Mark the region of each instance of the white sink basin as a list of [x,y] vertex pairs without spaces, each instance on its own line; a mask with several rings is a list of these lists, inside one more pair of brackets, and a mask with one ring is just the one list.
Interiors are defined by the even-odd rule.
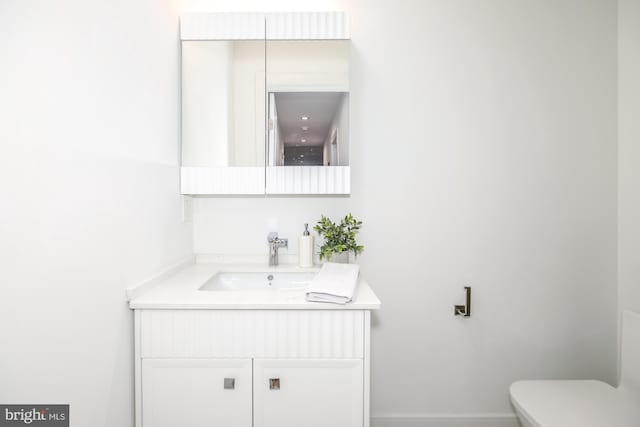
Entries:
[[316,273],[310,272],[221,272],[216,274],[198,289],[205,291],[227,291],[250,290],[273,289],[279,290],[292,289],[303,289],[307,287]]

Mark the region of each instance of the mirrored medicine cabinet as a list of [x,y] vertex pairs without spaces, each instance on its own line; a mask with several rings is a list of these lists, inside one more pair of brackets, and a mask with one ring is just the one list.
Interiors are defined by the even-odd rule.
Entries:
[[339,12],[311,13],[246,14],[242,13],[196,14],[181,18],[182,92],[182,148],[181,193],[194,195],[201,194],[275,195],[280,194],[350,194],[349,125],[349,68],[350,48],[346,15]]

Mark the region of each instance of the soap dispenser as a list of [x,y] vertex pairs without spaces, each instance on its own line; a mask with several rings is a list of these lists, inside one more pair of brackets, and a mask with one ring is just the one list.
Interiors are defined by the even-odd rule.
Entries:
[[308,224],[304,224],[305,229],[302,236],[299,237],[299,266],[303,268],[308,268],[313,267],[313,256],[314,238],[309,232],[308,228]]

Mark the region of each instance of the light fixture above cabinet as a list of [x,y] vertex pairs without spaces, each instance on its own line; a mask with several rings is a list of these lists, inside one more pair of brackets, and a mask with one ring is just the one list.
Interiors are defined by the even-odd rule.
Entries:
[[181,193],[192,195],[277,195],[350,194],[349,75],[350,51],[348,16],[342,12],[287,12],[283,13],[221,13],[189,14],[181,18],[182,74],[182,140]]

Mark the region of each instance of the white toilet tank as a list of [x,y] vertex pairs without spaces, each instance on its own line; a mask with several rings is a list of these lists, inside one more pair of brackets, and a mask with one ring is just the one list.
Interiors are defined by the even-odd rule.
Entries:
[[640,427],[640,314],[625,310],[623,314],[623,323],[621,371],[620,385],[615,388],[604,382],[592,380],[554,380],[520,381],[513,383],[510,389],[511,400],[524,427]]

